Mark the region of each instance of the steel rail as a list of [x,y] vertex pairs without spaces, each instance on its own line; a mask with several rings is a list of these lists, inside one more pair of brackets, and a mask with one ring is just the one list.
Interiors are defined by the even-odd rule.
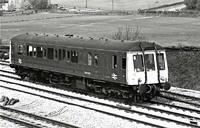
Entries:
[[49,122],[53,124],[55,124],[59,126],[63,126],[69,128],[77,128],[79,127],[69,124],[65,123],[55,120],[51,119],[41,116],[36,115],[31,113],[26,112],[14,109],[8,107],[0,106],[0,109],[12,112],[21,114],[26,116],[31,117],[35,119],[38,119],[42,121]]
[[200,110],[195,109],[187,108],[181,106],[166,104],[168,103],[163,103],[155,101],[151,101],[150,103],[155,104],[166,106],[170,107],[171,109],[172,107],[177,109],[181,109],[185,111],[195,112],[196,113],[200,114]]
[[3,119],[4,119],[8,120],[12,122],[17,122],[15,123],[19,124],[23,126],[26,126],[30,128],[42,128],[43,126],[34,125],[33,123],[29,123],[25,121],[20,120],[16,118],[11,118],[10,116],[2,115],[1,113],[0,117]]
[[[184,125],[188,125],[194,127],[196,127],[196,125],[194,125],[187,123],[179,121],[178,121],[171,119],[167,118],[154,115],[142,112],[139,112],[137,111],[124,109],[125,111],[135,113],[143,114],[149,116],[153,117],[151,118],[156,118],[169,121],[172,122],[174,122],[178,124]],[[113,105],[110,105],[101,103],[94,101],[89,100],[80,98],[78,98],[79,100],[83,100],[88,102],[92,102],[98,104],[105,105],[113,108]],[[77,97],[70,96],[68,95],[64,95],[59,93],[53,92],[50,91],[51,94],[52,93],[56,93],[54,94],[64,96],[67,97],[65,96],[69,97],[78,99],[77,98]],[[115,108],[123,110],[121,108],[121,107],[114,106]],[[50,92],[48,91],[46,90],[40,89],[40,91],[43,90],[41,91]],[[24,91],[18,90],[22,92]],[[10,89],[11,89],[13,88],[8,88]],[[37,90],[39,89],[37,88],[36,88]],[[31,93],[29,92],[28,92],[29,94]],[[53,100],[55,101],[54,98]],[[5,82],[7,82],[6,80]],[[12,82],[11,84],[13,84]],[[9,87],[5,87],[7,88]],[[29,88],[31,88],[30,86]],[[15,88],[14,90],[16,90]],[[27,93],[26,91],[25,93]],[[35,95],[34,93],[33,95]],[[43,98],[45,98],[44,96]],[[73,103],[72,105],[74,105]],[[79,107],[81,107],[80,105]],[[34,88],[35,90],[35,87]]]
[[161,95],[158,95],[158,97],[165,98],[166,99],[175,101],[180,102],[187,104],[192,105],[196,107],[200,108],[200,104],[195,103],[187,101],[173,97]]
[[173,92],[167,91],[161,91],[161,93],[174,95],[177,96],[184,97],[190,99],[192,99],[200,101],[200,98],[192,96],[190,96],[183,94]]

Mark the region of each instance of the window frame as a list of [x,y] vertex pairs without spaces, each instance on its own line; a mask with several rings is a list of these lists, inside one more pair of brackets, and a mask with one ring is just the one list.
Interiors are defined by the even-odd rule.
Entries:
[[[165,70],[166,69],[165,58],[165,54],[164,53],[158,53],[157,55],[158,59],[159,60],[157,60],[159,65],[158,66],[159,70]],[[162,61],[164,62],[162,62],[164,66],[165,67],[161,69],[160,66],[160,61],[159,63],[160,58],[158,57],[162,54]]]
[[118,59],[117,55],[112,55],[112,67],[113,69],[117,69],[118,67]]
[[[36,57],[39,58],[43,58],[43,52],[44,50],[42,46],[37,46],[36,49]],[[40,49],[40,51],[37,50]],[[39,53],[40,52],[42,53]]]
[[54,59],[54,48],[48,47],[47,50],[47,59],[52,60]]
[[17,54],[20,55],[24,55],[24,45],[22,44],[17,44]]
[[96,54],[94,56],[94,66],[98,67],[99,65],[99,56],[100,55]]
[[[134,71],[137,72],[144,72],[145,70],[143,58],[143,55],[141,54],[137,54],[132,56],[133,58],[133,63]],[[140,61],[141,59],[140,64],[137,63],[136,65],[136,60],[138,60],[138,56],[140,56]],[[140,67],[137,65],[141,65],[142,63],[142,66]],[[135,59],[135,57],[136,57],[136,58]],[[137,67],[136,68],[136,66],[137,66]]]
[[[122,63],[120,64],[122,64],[121,68],[122,70],[126,70],[127,66],[126,68],[127,61],[126,63],[127,60],[126,57],[122,57],[121,61],[122,59]],[[124,69],[124,67],[125,67],[125,68]]]
[[92,54],[93,53],[89,52],[87,54],[87,64],[88,66],[92,66],[93,63],[92,62],[93,58],[92,60]]

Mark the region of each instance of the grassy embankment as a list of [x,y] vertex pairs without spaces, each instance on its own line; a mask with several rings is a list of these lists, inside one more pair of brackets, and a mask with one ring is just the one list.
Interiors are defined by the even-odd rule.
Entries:
[[174,86],[183,88],[196,90],[200,91],[200,51],[188,51],[177,50],[173,51],[167,52],[168,63],[169,71],[169,80],[172,84]]

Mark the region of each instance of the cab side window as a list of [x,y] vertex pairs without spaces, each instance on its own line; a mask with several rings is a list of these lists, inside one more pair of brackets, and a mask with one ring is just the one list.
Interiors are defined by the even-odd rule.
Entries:
[[18,55],[23,55],[23,51],[24,49],[23,45],[19,44],[17,45],[18,49]]
[[122,69],[126,69],[126,58],[124,58],[126,57],[122,58]]
[[165,62],[164,55],[165,54],[162,53],[158,54],[158,61],[159,67],[158,65],[159,70],[165,70]]

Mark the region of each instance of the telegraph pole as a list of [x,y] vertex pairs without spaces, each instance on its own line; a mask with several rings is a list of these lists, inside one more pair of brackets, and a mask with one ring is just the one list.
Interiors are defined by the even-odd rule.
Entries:
[[87,7],[87,0],[86,1],[86,9]]
[[114,0],[112,0],[112,11],[114,11]]

